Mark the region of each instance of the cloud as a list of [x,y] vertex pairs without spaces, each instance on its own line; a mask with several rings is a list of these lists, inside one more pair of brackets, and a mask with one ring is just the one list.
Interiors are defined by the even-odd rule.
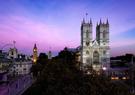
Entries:
[[11,15],[11,16],[0,18],[3,19],[3,22],[0,23],[0,35],[2,35],[1,39],[7,41],[7,42],[10,41],[16,40],[16,41],[20,48],[23,47],[25,47],[30,48],[32,45],[32,43],[36,42],[41,45],[42,51],[44,46],[44,49],[48,50],[49,47],[54,47],[51,49],[56,50],[58,50],[63,48],[65,46],[73,46],[74,43],[72,43],[72,45],[67,43],[68,41],[69,40],[64,40],[65,38],[64,32],[68,30],[63,30],[67,28],[56,27],[58,26],[56,25],[50,25],[44,22],[40,22],[23,16]]
[[[134,42],[135,38],[128,38],[128,39],[121,36],[124,32],[128,33],[131,29],[135,28],[135,20],[133,20],[135,15],[134,10],[134,6],[130,6],[132,2],[128,2],[128,0],[123,2],[119,1],[111,0],[99,2],[93,0],[93,1],[86,0],[84,1],[72,1],[60,2],[56,1],[50,2],[51,1],[40,2],[17,1],[10,0],[10,2],[1,3],[0,10],[0,33],[1,37],[0,39],[1,43],[8,43],[14,41],[12,40],[16,40],[17,44],[16,44],[19,49],[25,51],[23,52],[28,52],[32,50],[34,42],[35,43],[37,43],[40,51],[48,51],[50,46],[53,51],[58,51],[64,48],[65,46],[70,47],[76,47],[81,44],[80,43],[80,26],[82,18],[85,17],[85,13],[87,12],[89,13],[88,18],[91,17],[93,22],[93,31],[95,35],[95,27],[97,22],[101,17],[105,22],[107,18],[109,19],[110,27],[110,44],[112,49],[116,48],[120,48],[127,47],[125,48],[124,49],[126,53],[128,47],[126,46],[134,46]],[[9,5],[13,6],[11,9]],[[128,11],[131,10],[130,12]]]

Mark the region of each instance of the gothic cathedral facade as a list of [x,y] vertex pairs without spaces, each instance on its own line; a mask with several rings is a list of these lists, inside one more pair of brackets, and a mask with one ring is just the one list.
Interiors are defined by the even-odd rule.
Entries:
[[81,24],[81,63],[82,63],[81,67],[82,69],[86,69],[88,66],[92,66],[93,69],[97,71],[100,71],[103,67],[104,69],[104,67],[108,69],[110,65],[109,66],[110,62],[110,55],[109,38],[109,24],[108,19],[104,24],[100,19],[99,25],[97,22],[96,29],[96,37],[94,41],[92,36],[93,34],[93,25],[91,20],[87,22],[83,19],[82,23]]

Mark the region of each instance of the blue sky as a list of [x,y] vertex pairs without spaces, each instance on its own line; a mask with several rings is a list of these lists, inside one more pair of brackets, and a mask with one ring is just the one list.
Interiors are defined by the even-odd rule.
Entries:
[[40,53],[41,52],[47,52],[51,49],[55,53],[59,51],[65,47],[65,46],[73,48],[79,46],[80,44],[80,27],[82,19],[85,18],[86,11],[88,14],[88,19],[92,18],[93,24],[93,41],[95,37],[95,27],[97,22],[99,22],[100,18],[101,18],[105,23],[107,18],[108,18],[110,26],[110,40],[111,54],[112,56],[119,55],[126,53],[134,53],[135,55],[135,11],[134,13],[135,7],[135,1],[133,0],[78,0],[0,0],[0,36],[1,34],[0,41],[0,48],[1,46],[2,48],[3,44],[11,43],[14,39],[16,42],[16,46],[19,50],[20,52],[28,54],[32,54],[32,49],[34,45],[36,42]]

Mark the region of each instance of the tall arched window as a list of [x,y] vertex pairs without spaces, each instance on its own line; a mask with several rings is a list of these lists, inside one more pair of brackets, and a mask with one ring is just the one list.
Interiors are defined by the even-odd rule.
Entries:
[[106,37],[106,33],[107,32],[103,31],[103,39],[107,38]]
[[106,55],[106,50],[105,51],[104,49],[103,54]]
[[96,51],[94,51],[93,54],[93,64],[99,64],[99,53]]
[[89,53],[88,49],[86,52],[87,56]]
[[89,33],[87,29],[86,34],[86,38],[89,38]]
[[87,41],[86,44],[86,46],[89,46],[89,41]]

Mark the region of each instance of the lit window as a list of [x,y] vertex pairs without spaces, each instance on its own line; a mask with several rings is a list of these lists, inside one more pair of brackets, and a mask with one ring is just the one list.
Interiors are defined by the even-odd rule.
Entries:
[[125,80],[128,78],[124,77],[121,79]]
[[112,77],[110,78],[113,80],[116,78]]
[[118,80],[120,78],[118,77],[111,77],[111,80]]
[[120,77],[115,77],[116,80],[120,79],[118,78]]
[[36,61],[36,59],[33,59],[34,64]]

